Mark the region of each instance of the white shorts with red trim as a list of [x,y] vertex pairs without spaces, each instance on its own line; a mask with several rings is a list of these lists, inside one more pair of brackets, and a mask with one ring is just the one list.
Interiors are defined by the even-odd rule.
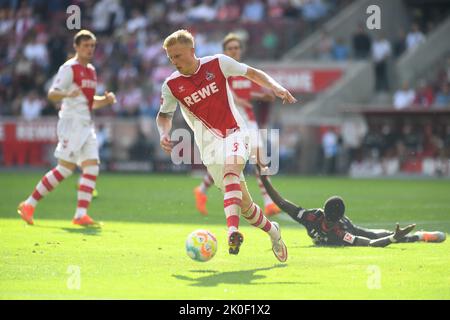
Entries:
[[[223,139],[219,138],[216,138],[210,143],[202,149],[199,148],[202,159],[208,171],[212,177],[216,186],[224,192],[223,177],[225,170],[225,164],[231,160],[233,156],[237,156],[243,158],[246,163],[249,160],[251,144],[249,131],[245,130],[238,130]],[[239,180],[244,181],[246,180],[242,172]]]
[[63,118],[58,121],[57,129],[58,143],[54,153],[55,158],[79,165],[86,160],[95,160],[99,161],[98,145],[94,125],[92,121],[75,118]]

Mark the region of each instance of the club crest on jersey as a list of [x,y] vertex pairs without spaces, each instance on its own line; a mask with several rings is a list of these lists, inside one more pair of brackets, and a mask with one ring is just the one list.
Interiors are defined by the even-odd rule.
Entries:
[[185,87],[182,85],[183,86],[179,86],[178,90],[180,93],[185,91]]
[[206,71],[206,80],[211,81],[215,78],[215,75],[213,73]]

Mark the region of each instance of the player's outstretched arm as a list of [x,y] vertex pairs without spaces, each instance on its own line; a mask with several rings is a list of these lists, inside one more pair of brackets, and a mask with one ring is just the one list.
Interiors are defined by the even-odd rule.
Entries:
[[415,228],[415,224],[408,225],[404,228],[400,228],[399,224],[397,224],[395,232],[393,235],[371,240],[367,238],[363,237],[355,237],[354,246],[362,246],[381,247],[385,247],[390,244],[397,242],[402,239],[410,232]]
[[54,103],[56,103],[60,101],[65,98],[72,98],[77,96],[81,94],[82,93],[80,89],[78,88],[68,91],[58,90],[60,89],[55,88],[51,88],[49,91],[47,96],[49,100],[53,102]]
[[94,96],[93,109],[99,109],[112,104],[116,103],[117,101],[114,93],[112,92],[105,91],[105,92],[104,96]]
[[173,116],[171,113],[167,113],[159,112],[156,118],[157,127],[160,135],[160,145],[163,150],[168,154],[170,154],[172,150],[173,146],[173,144],[170,140],[170,131],[172,127],[172,120]]
[[297,102],[297,99],[293,97],[291,93],[266,73],[264,71],[248,66],[245,76],[249,79],[255,82],[261,86],[272,90],[274,94],[282,100],[284,105],[286,102],[291,104]]
[[270,197],[280,209],[289,214],[293,219],[297,221],[297,217],[299,212],[302,208],[294,204],[288,200],[283,198],[273,187],[268,178],[267,175],[261,174],[261,169],[259,165],[256,166],[260,174],[260,178],[267,192]]

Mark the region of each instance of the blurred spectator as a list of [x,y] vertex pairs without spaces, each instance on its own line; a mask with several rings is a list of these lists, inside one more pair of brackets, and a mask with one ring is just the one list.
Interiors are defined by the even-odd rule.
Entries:
[[44,100],[40,99],[36,91],[32,91],[22,100],[21,107],[21,116],[26,120],[33,120],[39,118],[42,110],[43,110],[44,106]]
[[183,25],[187,20],[186,14],[182,6],[179,2],[174,3],[170,4],[167,16],[167,21],[171,24],[176,26],[181,25]]
[[450,107],[450,86],[448,82],[444,82],[441,86],[439,91],[437,92],[434,104],[435,107],[440,108]]
[[332,57],[332,50],[334,45],[334,41],[327,31],[323,30],[325,31],[322,31],[320,40],[316,49],[316,54],[318,59],[323,60],[330,60]]
[[415,98],[415,94],[414,90],[409,87],[409,83],[405,81],[402,86],[401,89],[397,90],[394,95],[394,100],[393,102],[395,109],[399,110],[402,109],[409,107],[413,104]]
[[22,7],[18,10],[16,19],[15,28],[15,32],[17,37],[16,40],[20,43],[25,36],[28,32],[28,31],[32,30],[35,24],[35,21],[33,17],[33,13],[32,8],[26,6],[26,3],[24,2]]
[[325,16],[328,12],[328,8],[326,4],[321,0],[305,0],[304,2],[303,0],[302,10],[303,18],[307,21],[313,22],[318,20]]
[[422,147],[422,137],[418,134],[417,130],[415,130],[411,124],[405,124],[402,129],[402,134],[400,137],[400,143],[404,145],[406,148],[405,152],[407,153],[402,156],[416,155]]
[[0,9],[0,36],[10,33],[13,29],[15,23],[13,10],[4,9]]
[[248,0],[250,1],[246,2],[243,8],[242,13],[241,19],[245,22],[258,22],[263,20],[265,15],[265,9],[264,4],[262,1],[258,0]]
[[298,153],[299,144],[300,144],[299,134],[297,126],[286,126],[281,129],[279,143],[279,149],[280,169],[289,172],[297,170]]
[[269,52],[270,56],[277,56],[277,50],[279,42],[279,40],[277,34],[268,30],[264,35],[262,40],[262,44],[263,48]]
[[415,97],[413,104],[416,105],[423,107],[428,108],[433,104],[434,98],[434,94],[433,90],[429,84],[424,80],[420,80],[416,90]]
[[394,57],[398,58],[400,56],[406,51],[406,34],[404,30],[399,28],[397,36],[394,41],[393,46]]
[[387,68],[388,64],[388,60],[391,54],[391,45],[389,41],[382,35],[377,35],[376,39],[373,44],[372,49],[372,57],[375,64],[376,88],[377,91],[388,91],[389,89],[388,77]]
[[332,174],[336,173],[336,162],[338,151],[338,136],[333,129],[329,128],[324,134],[321,141],[323,154],[324,158],[323,166],[323,170],[324,174]]
[[122,24],[125,18],[125,14],[119,0],[102,0],[95,3],[92,12],[92,29],[97,35],[108,34],[112,32],[114,28]]
[[407,48],[409,51],[413,50],[422,43],[425,42],[425,37],[423,33],[421,32],[419,27],[417,24],[413,24],[411,30],[408,34],[406,40],[406,44]]
[[219,7],[217,12],[217,16],[216,16],[219,21],[234,21],[238,20],[241,14],[240,8],[239,4],[237,0],[231,0],[227,1],[223,1],[221,5]]
[[355,59],[365,59],[369,58],[371,52],[371,48],[372,44],[371,39],[367,32],[366,33],[365,28],[363,24],[359,24],[357,30],[354,34],[352,38],[352,41],[353,51]]
[[132,12],[132,14],[131,19],[129,19],[126,26],[127,28],[128,33],[133,33],[141,29],[145,29],[149,23],[148,18],[142,13],[139,10],[135,9]]
[[211,21],[215,19],[217,11],[212,0],[203,0],[198,5],[193,7],[186,12],[186,15],[189,21],[194,22],[207,21]]
[[339,61],[343,61],[348,59],[349,57],[349,49],[342,38],[338,38],[335,43],[332,50],[332,55],[334,60]]
[[97,129],[96,132],[97,140],[99,151],[100,160],[105,163],[108,168],[109,163],[111,160],[112,152],[111,147],[112,147],[110,131],[104,124],[99,124]]
[[49,59],[47,47],[45,41],[45,36],[36,36],[33,40],[25,45],[24,52],[25,57],[30,60],[44,68],[48,67],[49,63]]

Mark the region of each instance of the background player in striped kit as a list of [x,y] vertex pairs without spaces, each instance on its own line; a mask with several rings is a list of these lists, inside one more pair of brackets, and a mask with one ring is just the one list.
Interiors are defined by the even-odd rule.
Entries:
[[241,214],[251,224],[269,234],[272,242],[272,249],[277,259],[283,262],[287,260],[287,249],[281,238],[279,226],[271,222],[262,214],[262,210],[254,203],[247,189],[243,172],[249,153],[250,136],[245,123],[236,108],[227,81],[230,76],[245,76],[263,86],[273,90],[276,96],[280,97],[284,103],[293,103],[297,101],[287,90],[262,71],[238,62],[222,54],[200,58],[195,57],[194,38],[187,30],[178,30],[166,38],[163,46],[171,63],[178,69],[167,78],[162,87],[161,107],[156,120],[160,136],[160,145],[165,152],[171,153],[173,146],[170,137],[173,115],[179,103],[185,121],[194,132],[195,141],[199,149],[202,160],[214,180],[216,186],[224,192],[224,209],[227,221],[229,254],[237,254],[243,241],[243,236],[238,229]]
[[[229,76],[228,82],[233,94],[233,98],[242,116],[247,123],[248,129],[254,131],[252,137],[256,138],[251,144],[251,157],[255,157],[260,164],[260,150],[263,146],[263,142],[258,132],[258,126],[254,112],[252,102],[255,101],[274,101],[275,99],[273,92],[260,86],[244,76]],[[194,188],[194,193],[197,210],[204,215],[209,214],[206,207],[207,197],[207,190],[214,184],[213,179],[207,171],[200,185]],[[223,39],[222,46],[224,54],[240,62],[242,54],[242,39],[236,34],[230,33]],[[280,210],[267,193],[259,177],[259,172],[256,170],[258,184],[264,203],[264,215],[269,216],[282,212]]]
[[74,172],[77,166],[81,167],[82,173],[77,194],[77,205],[73,221],[75,225],[87,226],[96,224],[87,212],[99,172],[99,161],[98,148],[94,125],[91,114],[92,110],[104,107],[117,102],[114,93],[107,92],[102,96],[95,96],[97,78],[95,68],[91,63],[96,45],[96,36],[88,30],[81,30],[74,37],[73,46],[76,52],[75,57],[69,60],[61,66],[48,93],[48,98],[55,103],[62,101],[57,128],[58,144],[54,153],[58,161],[58,165],[43,176],[30,196],[23,202],[19,204],[18,211],[19,215],[30,225],[34,224],[33,217],[35,208],[40,200]]

